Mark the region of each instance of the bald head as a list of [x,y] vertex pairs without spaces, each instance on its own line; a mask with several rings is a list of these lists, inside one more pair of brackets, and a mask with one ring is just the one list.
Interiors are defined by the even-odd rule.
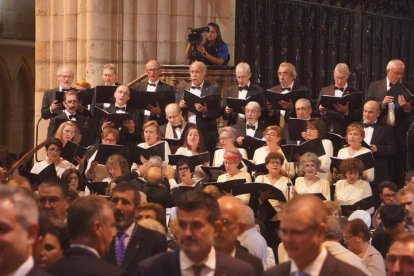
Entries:
[[299,195],[295,196],[292,200],[288,201],[284,206],[282,214],[282,218],[287,217],[299,215],[303,215],[308,220],[315,224],[326,223],[327,215],[328,213],[326,208],[322,201],[317,197],[313,195]]
[[222,212],[223,211],[232,211],[237,217],[237,221],[239,221],[240,220],[243,204],[238,198],[231,196],[223,196],[218,199],[219,206]]
[[378,102],[372,100],[365,102],[363,109],[363,122],[366,123],[372,123],[376,122],[380,114],[380,107]]

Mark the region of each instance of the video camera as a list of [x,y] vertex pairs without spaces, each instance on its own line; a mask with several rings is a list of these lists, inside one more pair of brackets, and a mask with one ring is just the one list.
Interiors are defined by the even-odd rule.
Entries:
[[192,44],[194,46],[202,43],[203,39],[202,34],[204,32],[209,32],[209,27],[202,27],[198,28],[188,28],[190,29],[190,33],[188,36],[188,42]]

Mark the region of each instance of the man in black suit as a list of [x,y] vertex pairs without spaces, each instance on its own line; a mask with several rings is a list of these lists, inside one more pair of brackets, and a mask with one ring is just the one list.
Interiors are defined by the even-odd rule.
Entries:
[[211,152],[214,152],[217,142],[218,137],[216,120],[221,116],[221,108],[219,102],[217,106],[209,107],[205,104],[196,103],[195,107],[197,111],[195,114],[187,110],[187,104],[184,99],[184,91],[186,90],[195,95],[201,97],[208,96],[206,95],[220,94],[220,88],[212,84],[207,80],[205,80],[207,72],[207,68],[205,64],[196,60],[190,66],[190,71],[189,71],[192,82],[184,87],[178,88],[176,96],[176,100],[186,117],[188,122],[196,124],[204,136],[203,136],[207,150]]
[[166,251],[167,247],[166,238],[157,232],[142,227],[137,224],[135,220],[135,212],[140,202],[140,196],[139,191],[127,182],[123,182],[116,186],[113,191],[111,196],[114,207],[115,223],[117,230],[116,236],[112,242],[106,258],[109,262],[116,264],[124,269],[128,275],[137,275],[137,266],[139,262],[153,255]]
[[[137,144],[141,139],[141,130],[143,122],[142,116],[138,111],[131,107],[126,104],[130,98],[130,89],[125,85],[119,85],[114,93],[115,103],[104,109],[109,113],[127,113],[131,114],[132,118],[131,120],[125,120],[119,130],[119,136],[118,143],[122,145],[131,144]],[[112,127],[112,122],[108,121],[104,121],[101,128]]]
[[39,214],[36,202],[33,196],[26,191],[17,187],[2,185],[0,188],[0,223],[1,227],[0,236],[0,275],[18,275],[41,276],[49,275],[36,266],[32,257],[33,251],[33,247],[36,242],[39,229]]
[[103,67],[102,77],[103,85],[106,86],[116,86],[120,84],[117,81],[118,76],[117,73],[116,66],[113,64],[105,64]]
[[243,208],[243,203],[238,199],[232,196],[224,196],[218,199],[218,203],[220,208],[221,218],[220,218],[223,225],[215,239],[214,246],[216,250],[251,264],[255,271],[255,275],[259,276],[263,274],[263,264],[259,258],[249,253],[246,248],[240,245],[237,239],[242,230],[240,220],[242,216]]
[[391,179],[391,173],[390,169],[391,163],[389,161],[394,155],[396,148],[394,136],[392,128],[378,120],[380,113],[380,106],[376,101],[370,100],[365,103],[363,109],[363,125],[365,133],[364,141],[369,145],[375,159],[375,172],[374,181],[370,184],[375,197],[377,207],[380,203],[380,201],[377,187],[380,182]]
[[397,150],[394,159],[394,175],[393,179],[395,183],[403,183],[406,169],[406,134],[411,122],[410,118],[413,113],[412,100],[407,101],[403,96],[399,96],[398,99],[394,99],[394,97],[387,95],[388,90],[394,85],[401,82],[404,74],[405,64],[400,60],[396,59],[389,62],[386,70],[387,74],[385,79],[372,82],[369,87],[366,99],[369,100],[375,100],[380,104],[381,110],[380,120],[393,127],[396,140]]
[[265,126],[263,122],[259,120],[261,115],[261,110],[259,102],[249,102],[245,108],[245,120],[239,120],[235,128],[240,136],[237,138],[237,142],[242,145],[243,138],[247,136],[255,137],[259,139],[263,138],[263,133]]
[[43,119],[49,119],[62,113],[61,104],[57,102],[56,97],[56,91],[66,91],[70,89],[74,78],[74,74],[72,70],[66,67],[62,67],[58,69],[57,74],[58,87],[48,90],[44,91],[42,102],[41,115]]
[[47,271],[54,275],[122,275],[123,271],[121,268],[102,259],[102,258],[108,251],[112,240],[115,234],[114,224],[115,222],[112,204],[107,200],[98,196],[92,195],[92,196],[77,198],[71,205],[68,210],[67,223],[71,246],[65,253],[63,258],[48,267]]
[[243,120],[245,116],[241,114],[234,112],[233,109],[227,106],[226,101],[227,97],[237,98],[242,99],[247,99],[263,92],[263,88],[259,86],[255,85],[250,82],[251,74],[251,70],[249,64],[242,62],[237,65],[235,70],[237,85],[231,86],[229,87],[224,96],[224,106],[222,115],[223,119],[228,121],[228,125],[233,125],[237,123],[239,119]]
[[79,100],[77,96],[77,92],[74,90],[68,90],[63,97],[63,104],[65,108],[62,113],[50,119],[48,129],[48,133],[47,137],[49,138],[53,137],[56,131],[61,123],[68,120],[73,121],[77,123],[78,127],[83,125],[87,119],[87,118],[79,114],[77,114],[77,110],[79,106]]
[[327,211],[322,201],[314,195],[298,195],[284,205],[284,209],[281,215],[281,221],[279,234],[291,261],[280,264],[273,268],[267,271],[264,275],[306,275],[301,273],[307,273],[307,275],[335,275],[339,276],[344,275],[366,275],[356,268],[337,259],[330,254],[322,244],[325,239],[327,227]]
[[[164,82],[159,79],[161,74],[161,67],[160,63],[156,60],[151,60],[146,63],[145,68],[145,73],[147,74],[148,80],[146,81],[140,82],[132,86],[131,89],[137,91],[160,92],[162,91],[171,94],[171,98],[174,99],[175,92],[173,87]],[[165,106],[161,106],[158,102],[156,106],[147,105],[147,109],[150,114],[144,114],[149,116],[149,120],[156,120],[160,126],[167,123],[166,118],[165,111],[164,113]]]
[[[341,136],[345,136],[346,132],[346,128],[348,124],[361,120],[361,108],[353,109],[349,109],[349,103],[345,105],[337,104],[334,105],[335,110],[327,109],[320,104],[322,96],[328,96],[343,97],[350,94],[355,93],[360,91],[348,85],[348,80],[350,73],[349,69],[347,64],[343,63],[338,63],[335,67],[333,74],[334,78],[334,84],[324,87],[321,89],[318,100],[316,106],[315,114],[322,116],[327,116],[327,128],[329,132],[340,134]],[[362,101],[361,104],[362,107]]]
[[[283,62],[279,65],[278,72],[278,78],[280,84],[273,87],[269,89],[269,91],[282,94],[295,93],[299,95],[294,99],[290,101],[280,101],[279,104],[283,109],[280,113],[281,116],[279,125],[282,127],[284,126],[284,122],[282,117],[293,116],[296,114],[294,109],[295,103],[298,98],[303,98],[310,99],[311,95],[310,89],[300,84],[296,80],[297,74],[295,66],[292,64],[287,62]],[[278,123],[276,120],[279,113],[279,111],[273,109],[272,103],[267,102],[266,107],[267,114],[266,115],[266,120],[268,125],[274,125]]]
[[220,217],[220,210],[216,200],[210,196],[198,190],[194,190],[183,194],[183,195],[177,203],[177,212],[178,228],[177,241],[181,250],[157,255],[150,258],[140,263],[139,268],[139,275],[148,276],[169,275],[173,276],[184,275],[225,275],[255,275],[251,265],[222,253],[215,250],[213,246],[215,236],[221,226]]

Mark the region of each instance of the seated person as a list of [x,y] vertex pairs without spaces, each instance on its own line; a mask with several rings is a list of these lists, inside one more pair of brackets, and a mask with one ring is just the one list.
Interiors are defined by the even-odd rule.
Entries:
[[241,148],[236,148],[235,143],[237,136],[237,132],[235,128],[227,126],[222,128],[218,131],[219,135],[219,145],[221,148],[216,150],[214,153],[213,161],[212,166],[217,167],[222,165],[224,160],[224,153],[231,150],[238,150],[244,159],[248,159],[247,153],[245,149]]
[[[346,177],[346,179],[340,180],[335,184],[335,201],[341,205],[352,205],[363,199],[367,198],[372,196],[372,191],[369,183],[361,179],[364,168],[362,161],[356,158],[352,158],[341,161],[340,168],[342,174]],[[373,214],[374,210],[374,206],[366,210],[368,213]]]
[[326,200],[330,200],[330,185],[328,179],[322,179],[317,176],[317,172],[320,167],[320,161],[317,156],[313,153],[308,152],[302,155],[300,159],[299,174],[304,176],[297,177],[295,181],[295,185],[293,190],[294,194],[322,194]]
[[81,134],[78,127],[76,123],[72,121],[65,121],[59,126],[54,135],[54,137],[59,139],[62,143],[63,147],[65,146],[68,141],[70,141],[74,143],[79,144],[79,143],[81,139]]
[[381,202],[380,206],[376,209],[372,219],[373,227],[376,228],[380,225],[381,222],[379,214],[379,210],[381,206],[395,204],[397,203],[397,195],[398,189],[397,185],[390,181],[383,181],[378,185],[377,189]]
[[178,104],[174,103],[171,103],[166,106],[165,110],[166,116],[167,121],[168,119],[168,123],[161,126],[160,127],[160,135],[162,138],[173,139],[181,139],[182,134],[184,134],[184,133],[190,124],[185,121],[183,116],[182,113],[181,109]]
[[58,177],[61,177],[65,170],[71,168],[75,168],[75,166],[66,160],[61,158],[61,152],[63,148],[62,142],[56,138],[50,138],[45,142],[46,155],[46,159],[40,162],[34,164],[30,172],[34,174],[38,174],[44,169],[48,166],[53,163],[55,166],[56,172]]

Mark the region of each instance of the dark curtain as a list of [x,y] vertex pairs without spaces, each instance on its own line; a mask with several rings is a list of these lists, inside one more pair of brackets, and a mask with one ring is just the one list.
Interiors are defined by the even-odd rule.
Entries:
[[401,58],[406,64],[405,78],[413,78],[414,52],[414,4],[407,0],[367,1],[356,0],[330,1],[259,0],[236,0],[236,11],[235,64],[242,61],[249,63],[252,68],[253,80],[266,89],[277,84],[277,69],[279,64],[284,61],[290,62],[295,65],[298,75],[297,81],[311,88],[313,98],[317,98],[319,91],[322,87],[333,83],[333,69],[337,63],[343,62],[349,65],[352,74],[348,84],[365,92],[371,81],[384,78],[386,65],[390,59]]

